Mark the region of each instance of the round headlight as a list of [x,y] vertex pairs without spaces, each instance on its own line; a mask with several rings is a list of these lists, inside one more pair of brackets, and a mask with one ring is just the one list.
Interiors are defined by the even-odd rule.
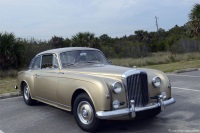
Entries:
[[121,103],[117,100],[114,100],[112,104],[114,109],[115,109],[119,108],[120,104]]
[[121,93],[122,91],[122,84],[119,82],[115,82],[113,85],[113,91],[117,94]]
[[159,88],[161,84],[161,79],[159,77],[155,77],[152,79],[152,83],[154,87]]

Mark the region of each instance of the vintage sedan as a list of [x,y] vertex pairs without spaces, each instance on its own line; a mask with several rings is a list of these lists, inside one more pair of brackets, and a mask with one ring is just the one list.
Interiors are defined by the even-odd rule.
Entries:
[[128,120],[136,118],[142,118],[150,116],[155,116],[165,109],[165,107],[176,102],[171,96],[171,86],[170,81],[167,76],[163,72],[151,69],[135,68],[131,68],[111,65],[100,50],[92,48],[80,47],[72,47],[70,48],[63,48],[48,50],[37,54],[32,60],[28,70],[19,72],[17,79],[17,84],[14,88],[19,88],[23,96],[24,102],[28,105],[32,105],[39,101],[68,111],[72,111],[78,125],[85,131],[94,131],[100,127],[103,120]]

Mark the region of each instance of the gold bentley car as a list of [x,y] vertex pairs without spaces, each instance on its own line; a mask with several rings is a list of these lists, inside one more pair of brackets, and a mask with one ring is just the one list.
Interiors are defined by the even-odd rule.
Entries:
[[156,115],[165,109],[165,107],[176,102],[171,96],[171,85],[169,79],[163,72],[151,69],[133,68],[124,67],[111,65],[111,64],[100,50],[92,48],[80,47],[71,47],[69,48],[63,48],[48,50],[37,54],[32,60],[28,70],[19,72],[17,78],[17,84],[15,88],[19,88],[23,96],[24,102],[28,105],[33,105],[38,101],[69,111],[73,112],[76,121],[80,128],[86,131],[96,131],[102,124],[102,120],[128,120],[138,118],[142,118]]

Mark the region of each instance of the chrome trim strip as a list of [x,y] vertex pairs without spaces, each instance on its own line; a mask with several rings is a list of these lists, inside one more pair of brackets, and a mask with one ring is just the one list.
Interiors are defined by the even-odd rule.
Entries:
[[[110,118],[123,116],[134,113],[133,109],[134,111],[134,109],[130,108],[130,109],[128,108],[123,109],[110,111],[100,111],[96,112],[96,116],[100,119],[108,119]],[[157,102],[159,103],[153,103],[155,104],[144,107],[135,107],[135,111],[136,112],[138,112],[152,109],[162,106],[164,106],[165,107],[175,103],[176,101],[175,102],[174,98],[170,98],[170,99],[163,101],[162,101],[162,105],[160,105],[161,103]],[[134,116],[135,117],[130,117],[132,118],[136,117]]]
[[61,106],[70,108],[71,107],[60,103],[49,100],[38,96],[35,97],[38,99],[40,99],[44,101],[49,102],[53,104],[56,104]]

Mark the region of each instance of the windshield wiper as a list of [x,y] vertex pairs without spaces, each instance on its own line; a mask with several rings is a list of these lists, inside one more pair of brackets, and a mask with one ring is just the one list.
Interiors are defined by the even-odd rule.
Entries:
[[94,61],[87,61],[84,63],[97,63]]
[[90,60],[92,61],[87,61],[84,63],[99,63],[97,64],[102,63],[98,60]]

